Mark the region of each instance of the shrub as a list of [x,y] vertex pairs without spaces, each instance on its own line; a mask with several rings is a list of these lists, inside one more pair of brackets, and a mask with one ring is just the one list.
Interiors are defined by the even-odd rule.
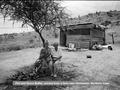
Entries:
[[34,40],[32,39],[28,41],[30,42],[28,43],[33,44],[34,42]]
[[29,48],[35,48],[35,45],[30,45]]
[[34,36],[34,38],[37,38],[37,36]]
[[103,22],[100,24],[106,26],[112,23],[110,22],[112,21],[107,21],[107,20]]
[[110,18],[111,17],[114,15],[110,12],[107,12],[107,14]]
[[0,47],[0,52],[6,51],[4,47]]
[[0,37],[0,43],[4,40],[2,39],[4,38]]
[[58,39],[58,34],[57,33],[54,34],[56,39],[57,37]]
[[9,51],[16,50],[14,51],[19,50],[23,49],[23,47],[18,45],[14,46],[16,45],[11,46],[7,47],[7,50]]

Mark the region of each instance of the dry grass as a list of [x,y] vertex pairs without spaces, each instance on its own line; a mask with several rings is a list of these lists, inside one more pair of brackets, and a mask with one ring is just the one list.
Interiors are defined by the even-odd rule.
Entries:
[[[27,48],[32,48],[41,47],[42,46],[42,42],[39,36],[36,32],[29,32],[27,33],[22,33],[16,34],[18,33],[13,34],[15,33],[11,34],[6,34],[0,35],[0,52],[11,51],[15,51]],[[53,33],[52,29],[51,31],[47,30],[49,31],[45,31],[44,30],[43,35],[46,40],[49,40],[50,44],[51,44],[56,41],[58,42],[58,38],[55,38],[53,34]]]
[[[20,80],[20,81],[27,81],[27,80],[36,80],[36,81],[71,81],[76,78],[76,77],[79,76],[80,74],[76,73],[76,68],[73,67],[72,65],[66,65],[66,64],[62,63],[62,67],[60,67],[61,66],[60,62],[59,64],[58,63],[56,68],[57,68],[57,74],[58,76],[56,78],[50,76],[51,74],[50,74],[50,71],[48,69],[47,72],[39,72],[39,73],[34,73],[33,65],[32,66],[26,66],[19,69],[19,70],[16,71],[16,73],[13,75],[8,77],[6,80],[6,84],[11,84],[13,80],[16,80],[17,81],[18,80],[19,81]],[[23,87],[21,86],[21,89],[29,88],[29,89],[36,89],[36,90],[38,89],[41,90],[42,87],[42,90],[48,90],[49,89],[49,90],[57,90],[57,89],[63,89],[63,88],[66,88],[67,86],[46,86],[45,88],[44,86],[38,86],[36,87],[36,86],[26,86],[26,87]],[[11,87],[11,86],[8,86],[8,87],[7,86],[5,90],[7,90],[11,88],[13,89],[14,88],[14,89],[19,89],[20,87],[15,87],[15,86],[14,87],[13,86]],[[69,67],[73,68],[73,69],[65,69]],[[58,66],[59,68],[57,68]],[[42,71],[42,70],[41,70]]]
[[[120,64],[119,59],[120,47],[117,46],[119,45],[114,45],[113,47],[113,51],[106,50],[100,51],[90,51],[82,50],[75,52],[69,52],[65,50],[64,49],[62,53],[63,55],[62,62],[65,63],[63,70],[72,70],[76,68],[77,70],[74,72],[79,74],[78,75],[78,76],[72,80],[77,81],[108,81],[111,77],[116,75],[120,75]],[[2,53],[0,55],[1,64],[0,62],[0,80],[2,80],[2,78],[5,78],[14,73],[11,72],[19,69],[19,68],[33,64],[39,55],[40,49],[38,48],[35,49],[26,49],[14,52],[10,52]],[[87,55],[91,55],[93,57],[91,58],[87,58]],[[79,90],[80,88],[76,89],[74,90]],[[77,85],[76,87],[73,88],[77,88]],[[90,90],[95,90],[93,89],[92,89]]]

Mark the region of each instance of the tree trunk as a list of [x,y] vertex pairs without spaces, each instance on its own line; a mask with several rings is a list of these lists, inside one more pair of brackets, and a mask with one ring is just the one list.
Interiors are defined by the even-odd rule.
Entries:
[[42,42],[44,46],[45,40],[42,35],[42,33],[39,33],[39,35],[42,41]]
[[43,33],[38,31],[40,30],[36,29],[35,30],[39,35],[42,41],[44,47],[45,40],[42,35],[42,34]]

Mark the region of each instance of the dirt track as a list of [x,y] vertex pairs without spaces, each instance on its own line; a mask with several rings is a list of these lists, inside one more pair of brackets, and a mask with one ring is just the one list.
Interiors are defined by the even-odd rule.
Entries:
[[[78,72],[85,73],[83,74],[92,78],[90,79],[98,80],[96,81],[100,80],[105,81],[112,76],[120,74],[120,53],[120,49],[118,47],[114,47],[114,50],[112,51],[107,50],[99,51],[88,51],[82,50],[78,52],[68,52],[63,50],[63,55],[62,62],[67,63],[73,64],[73,65],[77,66],[78,70]],[[14,70],[27,65],[33,64],[37,58],[39,54],[39,50],[41,49],[37,48],[35,49],[26,49],[18,51],[8,52],[4,53],[0,53],[0,82],[1,82],[8,76],[14,73]],[[90,55],[93,57],[91,58],[86,58],[86,55]],[[78,81],[82,80],[79,78],[77,78]]]

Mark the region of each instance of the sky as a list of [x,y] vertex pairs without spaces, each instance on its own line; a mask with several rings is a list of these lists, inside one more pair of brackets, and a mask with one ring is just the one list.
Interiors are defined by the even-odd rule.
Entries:
[[[87,14],[89,13],[93,13],[97,11],[103,11],[116,10],[120,11],[120,1],[79,1],[75,0],[77,1],[67,0],[62,2],[61,1],[61,6],[66,7],[65,11],[70,15],[72,16],[70,17],[77,17],[78,15],[82,16]],[[8,20],[7,19],[4,23],[4,20],[2,16],[0,16],[0,34],[9,33],[17,33],[30,31],[34,30],[29,27],[27,28],[21,28],[21,23],[15,23],[13,26],[13,22]]]
[[116,10],[120,10],[120,1],[75,1],[69,0],[67,1],[68,0],[64,1],[60,4],[64,7],[66,7],[66,12],[70,14],[71,15],[73,16],[71,17],[75,17],[79,15],[81,16],[85,15],[89,13],[93,13],[97,11],[103,11]]

